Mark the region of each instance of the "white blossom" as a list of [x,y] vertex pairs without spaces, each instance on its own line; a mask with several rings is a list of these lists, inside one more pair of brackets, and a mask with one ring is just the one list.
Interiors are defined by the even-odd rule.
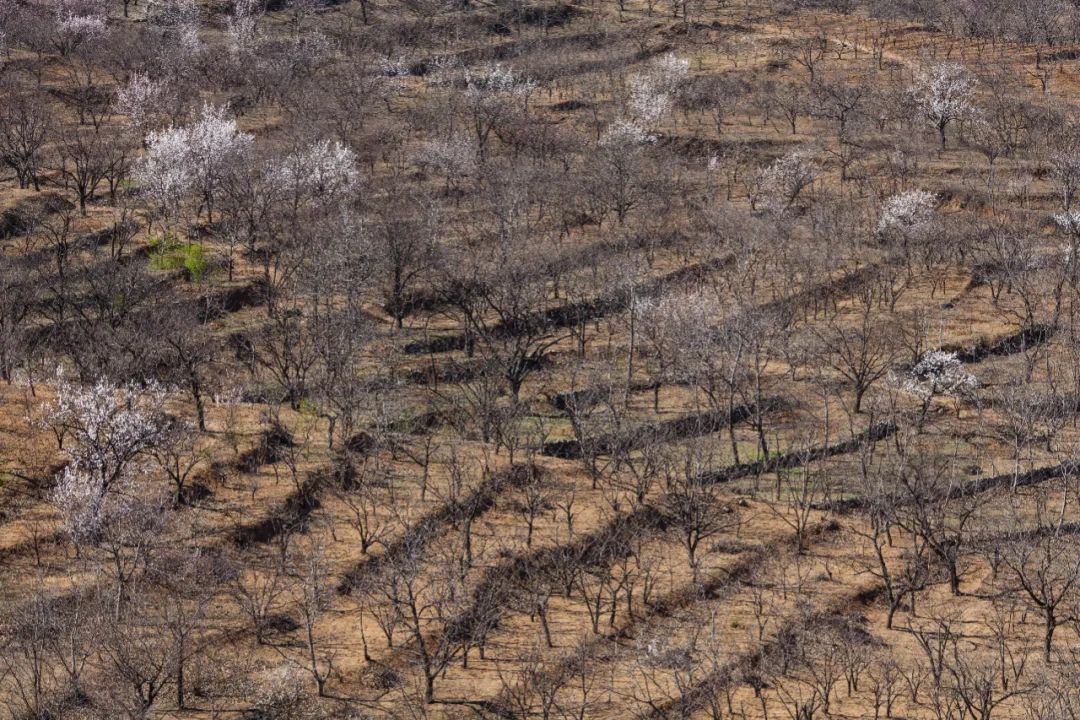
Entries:
[[14,30],[18,15],[21,11],[20,3],[16,0],[0,0],[0,56],[8,56],[11,50],[12,39],[9,28]]
[[416,154],[414,161],[422,167],[427,167],[444,176],[453,178],[467,176],[475,170],[477,162],[477,157],[475,147],[466,137],[454,137],[447,140],[435,140],[427,142]]
[[168,498],[164,488],[136,485],[133,477],[124,477],[117,481],[109,492],[103,492],[92,475],[69,467],[62,473],[52,494],[52,501],[63,517],[63,529],[75,544],[95,544],[103,540],[130,544],[138,539],[154,535],[162,531],[168,518]]
[[150,8],[149,15],[153,22],[162,28],[175,42],[177,47],[189,55],[197,54],[202,48],[198,35],[198,31],[201,19],[201,9],[195,0],[158,0]]
[[215,175],[218,169],[229,161],[242,155],[250,149],[254,136],[239,131],[235,119],[227,116],[225,107],[205,104],[200,119],[188,127],[188,136],[191,149],[191,155],[196,167],[196,173],[206,183],[208,177]]
[[667,670],[689,670],[693,665],[693,655],[691,651],[692,645],[681,644],[676,637],[659,629],[649,628],[636,642],[641,663],[648,667]]
[[146,74],[135,72],[130,78],[127,84],[117,90],[114,106],[117,112],[128,116],[136,127],[143,127],[151,116],[155,113],[165,97],[167,87],[166,82],[152,79]]
[[643,298],[635,300],[635,311],[640,318],[642,334],[655,353],[666,360],[665,372],[670,380],[677,380],[680,373],[685,375],[693,371],[711,350],[711,326],[722,313],[713,295],[698,291],[687,295],[667,294],[657,297]]
[[779,158],[759,172],[757,180],[757,191],[764,205],[770,210],[780,211],[789,207],[803,190],[813,182],[817,175],[817,166],[805,151],[795,150]]
[[689,60],[680,57],[672,53],[667,53],[653,61],[650,72],[657,82],[669,87],[673,86],[687,76],[690,65]]
[[674,94],[679,84],[689,71],[689,61],[670,53],[657,59],[646,72],[636,76],[630,81],[630,96],[628,102],[628,111],[632,118],[647,128],[655,128],[664,117],[669,114],[674,104]]
[[269,671],[265,680],[261,685],[254,705],[260,716],[265,717],[304,719],[315,715],[307,689],[307,683],[297,668],[287,664],[276,666]]
[[475,68],[465,68],[466,91],[473,94],[502,92],[510,92],[516,87],[516,79],[511,69],[499,63],[491,64],[485,64]]
[[87,39],[104,34],[106,26],[104,18],[99,16],[75,15],[70,14],[57,17],[57,27],[61,33],[69,37],[78,37],[82,39]]
[[940,132],[943,145],[945,128],[950,122],[967,114],[972,110],[972,95],[976,82],[960,63],[941,63],[916,71],[912,94],[922,113]]
[[56,397],[45,408],[40,424],[50,428],[62,441],[67,463],[58,477],[52,500],[65,517],[65,527],[77,541],[90,538],[98,533],[109,514],[122,512],[125,501],[114,498],[130,494],[114,492],[132,480],[140,456],[157,442],[164,426],[162,419],[163,390],[154,384],[117,386],[103,378],[92,385],[70,383],[59,369],[56,376]]
[[97,474],[104,489],[123,471],[125,464],[148,447],[158,435],[161,429],[160,416],[164,394],[161,388],[153,384],[117,386],[105,379],[86,386],[68,382],[59,370],[56,377],[56,397],[45,409],[43,421],[47,426],[62,432],[65,438],[65,452],[72,466]]
[[977,378],[963,369],[963,365],[958,358],[957,353],[940,350],[926,352],[910,370],[903,380],[902,386],[909,391],[926,401],[937,395],[960,395],[977,389],[979,384]]
[[311,31],[303,34],[295,38],[290,55],[293,61],[293,66],[299,68],[311,68],[319,66],[332,59],[335,49],[333,42],[324,34],[318,31]]
[[378,64],[381,74],[390,78],[404,77],[410,75],[409,65],[403,56],[397,57],[384,57],[380,59]]
[[212,212],[213,195],[225,169],[245,156],[252,145],[253,136],[239,131],[235,119],[227,116],[224,108],[206,104],[203,108],[200,118],[189,126],[182,128],[171,127],[161,131],[152,132],[146,137],[147,153],[137,165],[135,176],[141,187],[165,209],[178,205],[184,195],[193,189],[199,191],[206,206]]
[[226,20],[226,31],[229,38],[230,51],[235,55],[249,54],[254,51],[257,43],[257,26],[261,13],[258,3],[254,0],[235,0],[232,14]]
[[1064,212],[1056,214],[1052,216],[1055,223],[1060,229],[1068,233],[1070,237],[1069,242],[1061,247],[1062,255],[1062,262],[1066,265],[1071,265],[1075,260],[1078,249],[1076,245],[1078,239],[1080,239],[1080,211],[1071,209]]
[[337,199],[352,193],[360,182],[355,153],[347,146],[337,141],[320,140],[301,151],[293,154],[284,160],[277,169],[276,179],[292,194],[331,199]]
[[1066,207],[1071,206],[1075,194],[1080,185],[1080,145],[1071,144],[1067,147],[1059,150],[1052,154],[1050,158],[1051,176],[1056,180],[1062,194]]
[[655,141],[655,136],[634,122],[624,119],[616,119],[605,130],[599,141],[601,146],[618,150],[649,143]]
[[106,495],[98,477],[69,465],[61,474],[52,494],[52,501],[62,515],[64,531],[78,544],[84,544],[92,541],[100,532],[104,520],[103,511]]
[[879,232],[895,231],[908,232],[924,227],[931,219],[937,204],[937,199],[934,194],[921,190],[912,190],[892,196],[884,203],[878,225]]
[[632,84],[628,108],[631,116],[638,121],[650,127],[656,127],[664,117],[669,114],[673,105],[673,99],[668,93],[656,92],[652,86],[639,81]]
[[332,40],[318,30],[294,34],[287,51],[270,53],[256,53],[258,71],[262,74],[275,77],[283,76],[296,78],[308,75],[332,60],[336,51],[336,47]]
[[485,154],[488,137],[494,129],[511,118],[526,111],[529,98],[537,83],[517,77],[511,69],[499,63],[486,63],[480,66],[464,69],[465,90],[463,96],[476,135],[478,150],[482,158]]
[[54,21],[54,43],[61,54],[66,54],[83,43],[101,38],[107,31],[107,17],[104,5],[96,0],[57,0],[53,5]]
[[194,173],[190,157],[190,148],[188,142],[188,133],[186,129],[170,127],[164,130],[150,132],[146,139],[147,152],[136,165],[134,177],[146,195],[154,200],[158,206],[167,212],[176,207],[185,195],[191,191],[194,183]]
[[1080,210],[1073,209],[1060,213],[1054,214],[1052,218],[1056,225],[1064,231],[1074,235],[1080,235]]
[[437,57],[431,61],[425,74],[425,79],[428,84],[434,86],[447,86],[452,84],[457,76],[458,72],[463,69],[461,61],[457,56],[451,55]]
[[466,85],[465,98],[474,107],[491,109],[511,104],[516,100],[526,100],[536,87],[535,82],[518,78],[511,69],[499,63],[488,63],[472,68],[466,67],[463,72]]

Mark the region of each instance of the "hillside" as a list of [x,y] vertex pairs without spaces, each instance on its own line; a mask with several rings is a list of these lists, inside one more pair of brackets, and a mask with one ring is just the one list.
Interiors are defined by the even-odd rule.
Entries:
[[1080,8],[1069,2],[1011,3],[752,0],[497,0],[0,0],[0,708],[13,720],[415,718],[817,720],[826,717],[1067,720],[1080,716],[1080,140]]

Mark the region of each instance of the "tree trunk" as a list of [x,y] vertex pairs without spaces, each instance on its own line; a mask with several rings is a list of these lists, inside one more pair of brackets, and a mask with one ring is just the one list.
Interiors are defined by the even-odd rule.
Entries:
[[1056,628],[1056,618],[1053,610],[1047,608],[1045,612],[1044,654],[1045,663],[1051,663],[1052,643]]

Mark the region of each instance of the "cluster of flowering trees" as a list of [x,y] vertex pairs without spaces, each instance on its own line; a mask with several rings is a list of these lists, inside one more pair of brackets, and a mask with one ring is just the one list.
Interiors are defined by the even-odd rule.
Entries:
[[56,398],[45,409],[40,422],[53,432],[66,458],[66,464],[58,479],[53,499],[64,515],[67,531],[78,542],[92,542],[108,525],[119,523],[144,491],[133,484],[148,453],[161,439],[164,423],[162,417],[163,390],[153,386],[115,385],[104,379],[88,386],[68,381],[61,371],[56,377]]
[[147,151],[136,170],[135,178],[155,202],[164,217],[173,219],[188,193],[195,192],[199,198],[198,216],[205,209],[208,222],[213,222],[214,199],[229,167],[244,160],[252,145],[253,137],[238,130],[235,119],[227,117],[225,108],[205,104],[198,120],[185,127],[170,127],[164,130],[151,132],[146,139]]
[[[286,156],[261,162],[255,159],[253,136],[239,130],[235,119],[227,116],[224,107],[205,105],[199,118],[189,125],[150,132],[146,138],[146,152],[135,168],[135,180],[167,227],[178,219],[190,198],[197,198],[196,219],[205,212],[207,223],[213,223],[216,204],[225,192],[234,207],[239,198],[244,204],[252,202],[251,191],[263,194],[257,201],[264,207],[278,198],[295,212],[301,208],[319,206],[327,209],[354,195],[358,189],[359,173],[355,152],[339,141],[317,140]],[[161,90],[140,82],[131,92],[129,107],[135,120],[145,107],[144,101]]]

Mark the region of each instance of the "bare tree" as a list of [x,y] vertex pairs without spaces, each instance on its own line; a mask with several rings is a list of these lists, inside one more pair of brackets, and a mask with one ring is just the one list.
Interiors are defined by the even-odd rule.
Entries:
[[38,93],[27,93],[17,99],[13,97],[0,114],[0,160],[15,172],[20,188],[25,189],[33,185],[35,190],[40,190],[39,171],[45,163],[44,151],[53,126],[51,110]]
[[301,619],[301,631],[303,635],[304,666],[314,682],[319,696],[325,696],[327,683],[334,672],[334,664],[337,652],[332,644],[327,644],[320,634],[324,619],[329,609],[331,593],[330,578],[326,565],[325,550],[314,538],[308,545],[297,553],[291,573],[294,585],[295,607]]
[[163,429],[161,439],[150,451],[151,456],[174,485],[174,502],[178,505],[186,503],[190,500],[186,493],[189,487],[188,482],[196,470],[206,459],[205,454],[199,447],[199,437],[187,423],[181,420],[174,420]]
[[379,267],[378,275],[385,307],[399,329],[410,308],[410,293],[417,281],[432,270],[438,258],[437,234],[439,229],[439,209],[431,198],[407,195],[407,189],[397,191],[391,191],[391,200],[379,209],[379,220],[373,233],[372,254]]
[[1043,616],[1043,648],[1045,662],[1051,662],[1054,635],[1059,625],[1072,620],[1080,587],[1080,558],[1072,550],[1072,545],[1062,534],[1063,514],[1048,505],[1054,501],[1042,488],[1036,488],[1036,519],[1034,528],[1025,528],[1014,515],[1012,530],[998,540],[995,550],[1021,591],[1021,595],[1032,608]]
[[232,596],[244,615],[250,620],[255,637],[259,644],[266,644],[275,617],[285,601],[285,596],[288,586],[284,567],[277,557],[263,567],[255,567],[253,562],[242,572],[237,574],[230,583]]
[[693,443],[686,451],[678,467],[670,468],[666,478],[662,506],[679,534],[679,539],[687,553],[687,560],[692,571],[694,584],[700,584],[700,554],[701,544],[721,533],[736,527],[738,523],[738,515],[733,507],[722,503],[714,487],[699,482],[699,476],[709,465],[709,458],[704,449]]
[[857,413],[862,411],[863,400],[868,390],[887,375],[896,356],[895,334],[893,328],[875,315],[873,311],[874,303],[872,297],[865,297],[856,307],[852,317],[838,317],[831,320],[824,330],[818,331],[818,338],[827,354],[827,363],[851,384],[853,392],[853,410]]

